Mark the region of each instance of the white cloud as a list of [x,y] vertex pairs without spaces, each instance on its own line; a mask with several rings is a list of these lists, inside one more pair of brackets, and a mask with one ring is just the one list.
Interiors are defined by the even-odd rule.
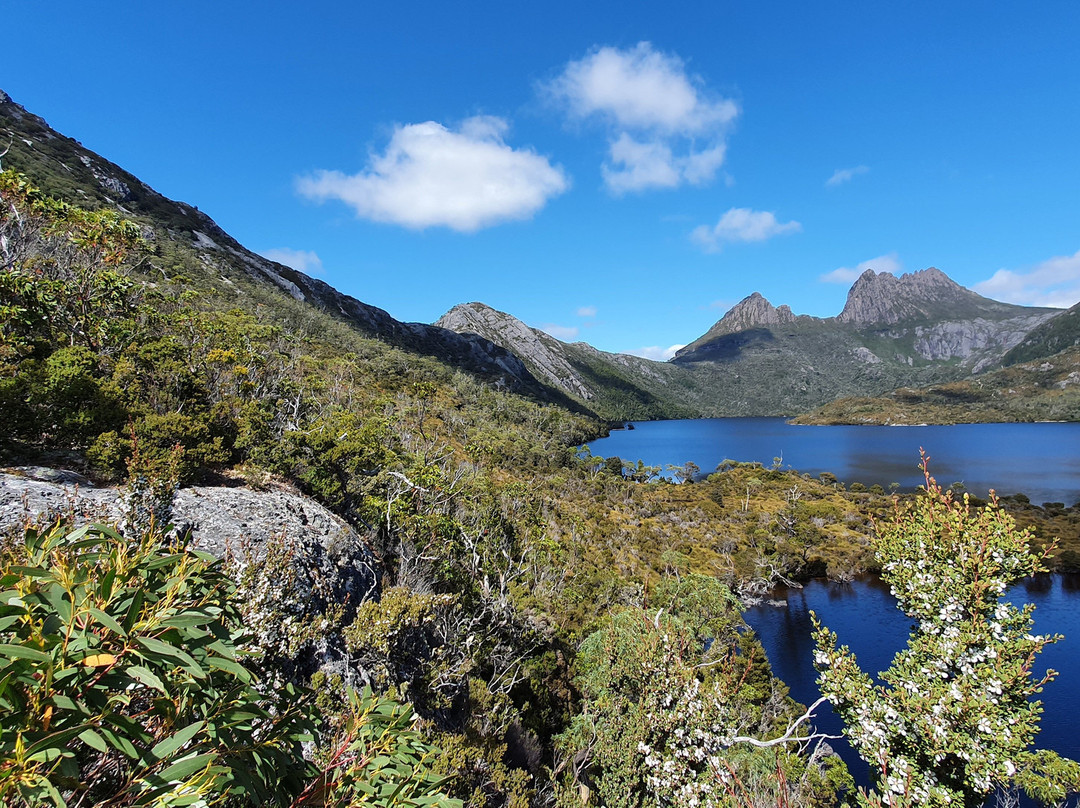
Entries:
[[801,231],[801,224],[796,221],[782,223],[777,220],[773,212],[765,211],[755,211],[748,208],[732,208],[725,212],[714,226],[701,225],[692,231],[691,238],[710,252],[719,250],[721,242],[757,242],[766,240],[774,236]]
[[879,273],[884,272],[898,276],[902,271],[902,265],[896,252],[893,252],[858,263],[855,267],[841,267],[819,276],[818,281],[828,283],[851,284],[868,269],[872,269]]
[[571,340],[577,336],[579,332],[578,326],[565,326],[549,323],[540,326],[539,329],[559,340],[566,341]]
[[685,346],[681,343],[664,348],[657,346],[649,346],[631,350],[623,351],[624,354],[635,356],[656,361],[666,361],[672,358],[676,352]]
[[688,76],[681,58],[655,51],[650,42],[640,42],[636,47],[624,50],[611,47],[596,48],[583,59],[570,62],[559,77],[548,87],[550,93],[567,104],[572,114],[582,118],[597,114],[608,117],[621,128],[650,129],[673,134],[698,134],[731,122],[738,114],[737,106],[730,100],[722,98],[709,99],[694,85],[701,83]]
[[495,116],[479,116],[465,120],[457,132],[433,121],[397,127],[383,155],[371,155],[367,169],[355,175],[323,170],[297,180],[297,189],[303,196],[320,201],[338,199],[353,207],[358,217],[418,229],[441,226],[462,232],[471,232],[506,221],[530,218],[551,199],[569,188],[569,180],[564,171],[530,149],[514,149],[503,141],[509,124]]
[[1068,308],[1080,301],[1080,251],[1072,255],[1053,257],[1037,265],[1028,272],[1015,272],[1001,268],[990,278],[971,287],[980,294],[1001,301],[1025,305]]
[[596,306],[590,305],[579,307],[576,312],[579,317],[591,318],[596,316],[598,311]]
[[287,248],[274,248],[262,251],[260,255],[267,259],[290,267],[298,271],[311,275],[317,275],[322,273],[323,269],[322,261],[314,251],[298,250]]
[[679,184],[681,177],[670,148],[662,142],[655,141],[639,142],[624,131],[617,140],[611,144],[609,149],[610,161],[602,166],[602,174],[609,189],[616,194],[653,188],[673,188]]
[[674,188],[686,182],[697,186],[711,180],[723,162],[727,147],[721,143],[705,151],[676,156],[665,140],[649,140],[639,141],[624,131],[609,147],[609,161],[602,166],[602,175],[609,190],[616,195],[653,188]]
[[850,168],[842,169],[837,169],[829,179],[824,183],[828,187],[834,187],[850,181],[856,176],[869,172],[869,167],[865,165],[861,165]]
[[699,77],[691,76],[679,56],[657,52],[649,42],[643,42],[626,50],[610,47],[596,48],[582,59],[569,62],[560,75],[541,89],[552,100],[566,109],[571,117],[582,120],[592,118],[603,121],[609,132],[609,156],[601,170],[608,189],[617,194],[654,188],[673,188],[684,183],[701,184],[711,181],[725,159],[725,135],[739,111],[734,101],[706,92]]

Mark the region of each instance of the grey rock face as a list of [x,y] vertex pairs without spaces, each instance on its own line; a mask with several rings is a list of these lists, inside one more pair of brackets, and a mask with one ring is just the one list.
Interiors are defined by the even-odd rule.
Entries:
[[888,272],[875,273],[873,269],[866,270],[851,287],[844,309],[836,319],[840,322],[861,325],[892,325],[904,320],[928,315],[925,307],[929,301],[936,305],[969,293],[934,267],[921,271],[904,275],[898,278]]
[[999,357],[1020,342],[1028,332],[1053,315],[1042,313],[1035,313],[1005,320],[994,321],[983,318],[961,321],[946,321],[929,327],[917,326],[915,332],[914,348],[922,358],[930,360],[966,359],[991,351],[995,357]]
[[759,293],[755,292],[729,310],[714,328],[717,334],[737,332],[765,326],[781,325],[795,322],[795,316],[790,308],[786,305],[775,307]]
[[435,326],[460,334],[473,334],[502,346],[512,346],[515,355],[529,365],[540,380],[587,401],[595,396],[585,382],[560,351],[561,343],[553,337],[530,327],[516,318],[478,302],[456,305],[436,322]]
[[852,352],[856,359],[867,364],[879,364],[883,361],[879,357],[867,348],[863,346],[859,346]]
[[[191,528],[194,547],[230,561],[239,568],[264,562],[273,543],[280,540],[291,554],[292,581],[281,581],[281,588],[294,592],[312,611],[322,611],[332,602],[356,605],[375,593],[378,585],[378,562],[368,545],[349,525],[317,503],[297,494],[279,491],[255,491],[247,488],[195,487],[179,490],[173,503],[173,523],[182,529]],[[27,473],[0,473],[0,531],[18,530],[28,522],[41,522],[65,515],[78,524],[96,521],[114,523],[123,518],[123,490],[74,484],[64,471],[30,469]]]

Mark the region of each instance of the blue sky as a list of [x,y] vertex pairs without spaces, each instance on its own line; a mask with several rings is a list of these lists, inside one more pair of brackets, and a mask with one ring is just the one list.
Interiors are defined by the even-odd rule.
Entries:
[[797,312],[829,317],[841,311],[849,284],[861,269],[902,272],[934,266],[992,298],[1032,305],[1072,305],[1080,294],[1080,3],[909,2],[486,3],[66,2],[6,4],[0,87],[50,124],[131,171],[164,194],[197,205],[249,248],[286,261],[403,320],[431,322],[456,303],[480,300],[565,339],[656,357],[701,335],[731,305],[755,290]]

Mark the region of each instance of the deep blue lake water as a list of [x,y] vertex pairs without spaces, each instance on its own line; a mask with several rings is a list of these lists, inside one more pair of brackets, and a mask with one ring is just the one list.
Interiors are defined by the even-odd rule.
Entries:
[[910,490],[923,482],[918,467],[920,446],[931,456],[930,471],[944,487],[961,481],[969,492],[984,497],[991,487],[1000,495],[1024,492],[1034,503],[1061,502],[1070,506],[1080,501],[1080,423],[974,424],[914,427],[842,426],[790,426],[781,418],[727,418],[638,422],[633,430],[614,430],[609,437],[590,443],[592,454],[664,466],[692,461],[708,473],[725,459],[773,464],[775,458],[782,458],[782,465],[815,475],[827,470],[846,483],[879,484],[887,488],[893,481]]
[[[888,486],[895,481],[908,490],[923,482],[918,467],[920,446],[931,456],[931,471],[943,486],[962,481],[967,490],[983,497],[991,487],[1002,495],[1023,492],[1034,502],[1062,502],[1070,506],[1080,501],[1080,423],[994,424],[911,427],[833,426],[791,426],[778,417],[639,422],[633,430],[618,430],[590,445],[593,454],[664,466],[692,461],[707,473],[725,459],[771,464],[780,457],[783,466],[814,474],[830,471],[843,481]],[[758,605],[745,612],[746,621],[758,632],[774,670],[800,702],[808,705],[818,698],[809,613],[812,609],[856,654],[863,670],[875,674],[885,669],[906,642],[911,622],[897,607],[885,583],[870,576],[847,585],[814,580],[804,587],[780,590],[773,596],[785,600],[785,606]],[[1047,575],[1025,581],[1007,594],[1014,603],[1034,602],[1037,633],[1062,633],[1066,639],[1048,648],[1039,659],[1035,670],[1056,669],[1060,676],[1043,691],[1044,715],[1037,745],[1080,760],[1080,575]],[[830,742],[846,761],[860,784],[868,785],[868,769],[843,739]],[[826,704],[818,712],[817,727],[824,733],[838,735],[842,726]]]
[[[800,589],[778,589],[773,597],[786,600],[786,607],[763,604],[749,608],[743,615],[762,641],[775,674],[788,685],[794,698],[806,705],[820,697],[812,660],[813,647],[809,613],[812,609],[827,626],[837,633],[839,644],[847,644],[856,655],[863,670],[874,675],[888,668],[895,653],[905,646],[911,622],[898,608],[886,584],[874,576],[845,585],[815,579]],[[1035,629],[1037,633],[1061,633],[1066,638],[1047,648],[1035,663],[1038,676],[1051,667],[1060,675],[1044,689],[1042,727],[1035,744],[1076,760],[1080,758],[1080,650],[1080,575],[1043,575],[1013,587],[1006,595],[1014,604],[1035,603]],[[829,742],[845,761],[861,785],[869,785],[868,770],[844,739]],[[842,725],[827,703],[818,710],[816,723],[820,732],[839,736]]]

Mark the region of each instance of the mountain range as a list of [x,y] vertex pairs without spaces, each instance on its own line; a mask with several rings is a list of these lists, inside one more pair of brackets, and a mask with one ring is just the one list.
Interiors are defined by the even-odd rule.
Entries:
[[175,270],[167,256],[182,254],[184,271],[197,266],[216,287],[238,293],[255,288],[289,297],[297,306],[317,306],[363,334],[406,350],[438,358],[484,380],[534,398],[614,421],[679,417],[794,414],[811,410],[843,397],[879,396],[891,390],[959,382],[1008,365],[1039,359],[1080,345],[1080,318],[1076,311],[1026,307],[993,301],[960,286],[935,267],[900,276],[866,270],[853,284],[842,312],[828,319],[795,314],[787,305],[775,306],[756,292],[738,303],[704,334],[692,340],[667,363],[600,351],[585,343],[566,343],[480,302],[458,304],[432,325],[400,322],[386,312],[340,292],[320,280],[249,251],[193,205],[167,199],[124,169],[59,133],[0,91],[0,129],[12,141],[2,167],[22,172],[46,192],[89,208],[109,207],[140,223],[148,240],[156,240],[163,275]]

